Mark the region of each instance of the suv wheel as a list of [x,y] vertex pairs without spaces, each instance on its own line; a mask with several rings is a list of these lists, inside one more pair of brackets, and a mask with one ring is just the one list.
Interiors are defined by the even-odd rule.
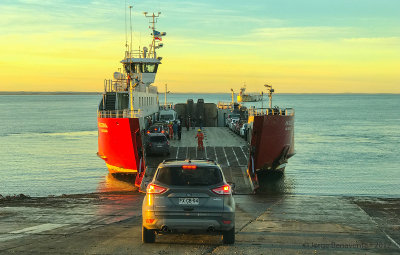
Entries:
[[224,230],[222,240],[224,244],[233,244],[235,241],[235,228],[234,226],[231,230],[225,231]]
[[150,230],[146,228],[143,225],[142,227],[142,242],[145,243],[154,243],[155,241],[155,232],[154,230]]

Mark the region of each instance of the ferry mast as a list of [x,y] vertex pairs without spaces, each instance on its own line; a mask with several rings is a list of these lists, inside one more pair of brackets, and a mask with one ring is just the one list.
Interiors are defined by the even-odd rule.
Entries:
[[147,15],[148,13],[149,12],[144,12],[145,17],[150,18],[150,19],[149,23],[152,24],[148,27],[152,30],[152,42],[150,46],[150,50],[149,52],[150,56],[152,54],[154,58],[157,58],[156,53],[156,49],[163,47],[163,44],[161,43],[160,42],[157,46],[156,44],[156,40],[162,41],[161,40],[163,39],[161,37],[166,35],[166,32],[158,32],[156,29],[155,25],[157,22],[157,18],[160,16],[161,12],[159,12],[156,14],[152,13],[151,15]]

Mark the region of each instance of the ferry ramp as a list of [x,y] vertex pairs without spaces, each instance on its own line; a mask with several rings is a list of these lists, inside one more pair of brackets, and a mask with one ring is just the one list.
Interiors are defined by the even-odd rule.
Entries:
[[148,173],[145,177],[145,182],[149,182],[152,178],[155,171],[159,163],[166,159],[202,159],[206,158],[216,161],[221,167],[227,182],[231,182],[235,184],[234,194],[252,194],[254,189],[247,175],[248,155],[248,146],[245,140],[241,138],[225,127],[204,127],[203,132],[205,137],[204,142],[205,150],[197,150],[197,141],[195,138],[198,128],[190,129],[183,128],[182,133],[181,140],[175,139],[170,139],[170,155],[166,157],[158,156],[148,156],[146,160],[148,169]]

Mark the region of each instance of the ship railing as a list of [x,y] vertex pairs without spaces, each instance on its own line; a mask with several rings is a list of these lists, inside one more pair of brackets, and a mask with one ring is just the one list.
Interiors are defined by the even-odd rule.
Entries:
[[[127,84],[128,84],[128,80],[127,79],[109,80],[105,79],[104,82],[104,92],[124,92],[129,91]],[[140,84],[133,89],[134,92],[144,92],[148,91],[150,93],[157,93],[157,87],[155,86],[149,85],[151,86],[147,86],[144,84]]]
[[272,115],[293,116],[294,116],[295,112],[293,108],[249,108],[248,110],[249,116],[253,116]]
[[142,50],[133,50],[131,51],[126,51],[125,53],[125,57],[126,59],[131,58],[154,58],[154,54],[153,51],[149,52],[146,52],[146,56],[144,56],[144,51]]
[[126,109],[122,110],[98,110],[97,114],[98,118],[138,118],[143,116],[143,112],[140,109],[131,111],[132,110]]
[[218,109],[232,109],[232,103],[230,102],[225,102],[219,101],[217,105]]
[[173,110],[174,108],[174,107],[173,103],[172,103],[166,102],[168,103],[165,103],[161,105],[159,105],[159,110]]
[[105,79],[104,82],[104,92],[119,92],[126,91],[127,85],[126,87],[127,81],[127,79],[109,80]]

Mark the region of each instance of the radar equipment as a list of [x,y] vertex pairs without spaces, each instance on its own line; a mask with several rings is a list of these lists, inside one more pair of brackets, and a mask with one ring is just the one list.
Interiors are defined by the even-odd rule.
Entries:
[[274,90],[271,85],[265,84],[264,86],[267,88],[269,100],[269,108],[272,108],[272,94],[274,91]]

